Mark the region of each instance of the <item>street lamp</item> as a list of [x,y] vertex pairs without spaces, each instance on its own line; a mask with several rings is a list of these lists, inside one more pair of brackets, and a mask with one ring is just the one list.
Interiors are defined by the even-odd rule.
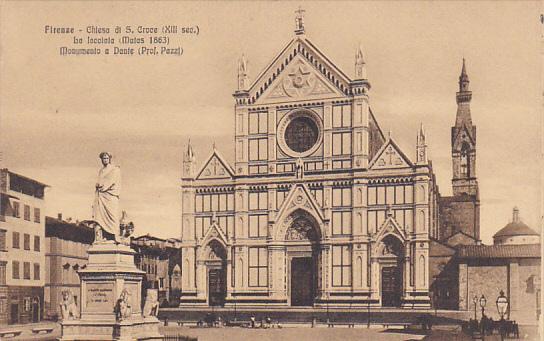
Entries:
[[480,325],[482,341],[484,338],[484,336],[486,332],[486,324],[487,320],[485,316],[485,308],[487,301],[483,293],[479,300],[479,302],[481,309],[481,320]]
[[479,300],[479,302],[481,309],[482,315],[482,319],[485,315],[485,308],[487,301],[483,293]]
[[499,314],[501,318],[500,323],[500,330],[501,340],[504,340],[506,330],[504,317],[506,315],[509,303],[508,298],[504,295],[504,291],[502,289],[499,296],[496,301],[497,309]]
[[473,298],[474,310],[474,320],[477,320],[477,310],[478,298],[476,294]]
[[501,289],[500,294],[496,301],[497,309],[501,318],[501,320],[504,319],[505,314],[506,315],[509,303],[508,304],[508,299],[505,295],[503,289],[502,291]]

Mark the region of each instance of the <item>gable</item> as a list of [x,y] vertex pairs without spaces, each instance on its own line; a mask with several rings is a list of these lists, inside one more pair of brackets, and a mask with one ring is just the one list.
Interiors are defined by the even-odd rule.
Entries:
[[461,231],[460,231],[456,233],[447,238],[445,242],[450,246],[454,247],[458,245],[475,245],[477,240],[473,237]]
[[300,208],[313,214],[320,222],[326,220],[319,205],[309,190],[305,185],[301,184],[297,184],[292,188],[280,207],[279,207],[277,216],[276,221],[280,221],[286,216],[295,210]]
[[201,243],[201,245],[205,245],[210,241],[213,239],[219,240],[223,245],[227,245],[227,238],[224,233],[223,231],[218,225],[216,221],[214,221],[209,227],[208,229],[202,238]]
[[475,132],[474,127],[470,127],[465,124],[463,124],[461,128],[453,127],[454,133],[452,144],[454,150],[461,150],[464,142],[468,143],[472,150],[475,145]]
[[410,161],[391,138],[382,146],[382,147],[376,154],[373,160],[370,162],[369,169],[384,169],[405,168],[414,166],[411,161]]
[[296,55],[293,59],[274,81],[271,85],[255,103],[260,103],[264,102],[268,103],[279,102],[296,99],[311,99],[327,97],[340,97],[345,95],[323,76],[304,58],[300,55]]
[[392,234],[396,236],[401,240],[406,240],[406,236],[404,232],[391,214],[382,224],[379,228],[378,232],[374,235],[373,239],[377,241],[382,239],[385,235]]
[[[272,100],[278,102],[281,98],[286,99],[297,97],[303,94],[313,96],[321,96],[326,95],[343,96],[349,93],[351,80],[344,73],[328,60],[324,54],[305,38],[299,36],[292,40],[261,73],[249,89],[250,104]],[[289,77],[289,73],[303,78]],[[299,69],[303,65],[302,71]],[[260,99],[266,97],[268,99]]]
[[212,154],[198,173],[196,179],[223,179],[232,178],[233,172],[231,168],[218,153],[214,150]]

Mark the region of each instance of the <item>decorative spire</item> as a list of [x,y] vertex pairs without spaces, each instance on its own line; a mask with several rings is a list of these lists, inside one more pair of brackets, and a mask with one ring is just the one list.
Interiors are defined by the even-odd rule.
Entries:
[[190,139],[189,139],[186,150],[183,157],[183,167],[182,171],[183,177],[188,178],[192,178],[194,175],[196,168],[196,160],[194,152],[191,143]]
[[191,143],[190,138],[189,138],[187,146],[187,149],[185,155],[185,159],[186,161],[190,161],[194,159],[194,152]]
[[519,214],[519,210],[517,206],[513,208],[513,217],[512,221],[515,223],[519,222],[520,221]]
[[426,138],[424,128],[422,123],[421,122],[420,127],[420,128],[417,135],[416,154],[416,159],[417,164],[426,164],[427,162],[427,151]]
[[242,55],[238,62],[238,90],[246,90],[249,86],[249,79],[248,74],[247,61],[244,54],[242,54]]
[[298,35],[302,35],[305,33],[304,22],[304,14],[305,10],[303,10],[300,6],[299,9],[294,12],[296,13],[295,20],[295,34]]
[[463,58],[463,61],[461,74],[459,77],[459,92],[465,92],[469,91],[469,80],[468,76],[466,72],[465,58]]
[[355,78],[358,79],[367,79],[366,67],[366,63],[365,63],[363,54],[362,50],[362,46],[361,48],[360,44],[356,52],[355,59]]

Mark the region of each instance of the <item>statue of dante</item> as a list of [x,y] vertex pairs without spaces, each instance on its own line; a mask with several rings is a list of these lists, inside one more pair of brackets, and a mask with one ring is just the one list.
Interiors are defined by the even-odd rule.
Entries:
[[[116,241],[119,233],[120,220],[119,217],[119,200],[121,185],[121,179],[120,168],[111,164],[112,156],[109,152],[101,152],[100,157],[103,167],[99,170],[98,179],[95,188],[96,188],[92,214],[94,222],[100,226],[102,232],[104,231],[112,235]],[[98,239],[101,239],[101,234]]]

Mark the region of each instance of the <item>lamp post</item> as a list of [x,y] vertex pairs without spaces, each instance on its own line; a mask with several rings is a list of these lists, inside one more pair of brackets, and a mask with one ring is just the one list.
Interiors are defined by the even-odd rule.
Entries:
[[499,296],[496,301],[496,304],[498,312],[501,318],[500,323],[500,329],[501,341],[504,340],[506,330],[504,317],[506,314],[508,309],[509,301],[508,303],[508,298],[504,295],[504,291],[502,290],[501,289]]
[[474,320],[477,320],[477,310],[478,298],[476,294],[473,298],[474,310]]
[[483,294],[482,295],[479,300],[479,302],[481,309],[481,320],[480,324],[482,340],[483,340],[486,332],[486,326],[487,320],[485,316],[485,308],[487,301],[487,300]]
[[485,315],[485,308],[487,301],[483,293],[479,300],[479,302],[481,309],[482,319]]

